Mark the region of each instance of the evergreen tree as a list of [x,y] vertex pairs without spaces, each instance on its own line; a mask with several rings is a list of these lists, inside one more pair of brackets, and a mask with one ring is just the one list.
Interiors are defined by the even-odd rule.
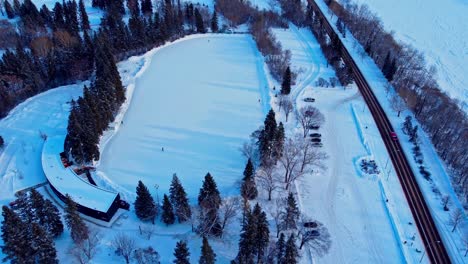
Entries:
[[153,11],[152,4],[151,0],[142,0],[141,5],[141,10],[143,14],[147,16],[151,16]]
[[281,87],[281,94],[287,95],[290,94],[291,88],[291,71],[289,65],[284,73],[283,78],[283,79]]
[[174,259],[173,263],[178,264],[190,264],[190,258],[189,260],[190,253],[188,248],[186,242],[182,241],[178,241],[180,242],[177,242],[176,247],[174,251],[175,261]]
[[211,31],[215,33],[218,32],[219,28],[218,23],[218,19],[216,9],[213,13],[211,20]]
[[285,263],[284,256],[285,258],[285,252],[286,244],[285,237],[284,233],[281,233],[279,238],[277,242],[276,243],[276,248],[277,252],[276,253],[277,263],[280,264]]
[[221,203],[221,198],[215,182],[212,176],[208,172],[203,182],[203,186],[200,190],[198,198],[198,203],[200,207],[200,224],[198,228],[199,232],[203,234],[209,234],[217,236],[221,236],[221,226],[219,222],[218,211],[220,207]]
[[258,193],[254,177],[254,173],[255,173],[253,165],[251,161],[251,159],[248,159],[243,175],[244,175],[244,177],[242,181],[241,190],[241,195],[244,199],[251,200],[255,199],[258,195]]
[[15,17],[15,12],[13,8],[9,2],[10,1],[6,0],[4,2],[4,8],[8,18],[11,19]]
[[2,136],[0,136],[0,147],[1,149],[4,145],[4,140]]
[[165,193],[164,195],[162,209],[162,221],[167,225],[173,224],[175,222],[175,218],[173,210],[173,207],[167,195]]
[[20,4],[19,0],[13,0],[13,8],[15,15],[19,15],[20,13],[21,4]]
[[87,31],[91,29],[89,20],[85,7],[84,2],[83,0],[79,0],[79,8],[81,27],[82,31]]
[[80,217],[78,213],[76,204],[68,194],[66,195],[65,220],[68,227],[71,231],[71,236],[74,242],[78,244],[87,239],[88,239],[89,231],[86,225]]
[[264,128],[260,131],[258,139],[259,150],[262,163],[269,159],[272,155],[274,148],[275,137],[277,133],[277,125],[275,117],[275,112],[271,108],[265,119],[264,124]]
[[1,248],[5,256],[3,262],[10,260],[12,264],[13,263],[28,263],[31,255],[30,252],[31,245],[30,244],[30,240],[27,235],[28,231],[27,226],[15,212],[6,206],[2,206],[2,213],[3,219],[1,228],[3,244]]
[[52,27],[52,14],[51,12],[45,4],[43,4],[40,10],[40,16],[41,16],[43,21],[49,26]]
[[169,191],[170,193],[169,197],[171,202],[174,207],[175,211],[175,215],[177,216],[179,223],[184,222],[189,219],[190,219],[191,215],[191,210],[187,196],[187,195],[181,183],[176,174],[174,174],[171,183]]
[[60,213],[56,206],[52,204],[51,200],[46,199],[44,203],[44,210],[46,213],[46,222],[48,222],[44,225],[49,234],[53,237],[56,237],[63,233],[64,228],[60,215]]
[[15,194],[16,198],[12,206],[12,208],[25,223],[29,223],[33,222],[35,217],[34,215],[34,211],[32,207],[31,202],[26,192],[19,192]]
[[215,264],[216,260],[216,255],[210,245],[207,238],[204,235],[201,249],[201,255],[199,260],[199,264]]
[[281,158],[283,150],[285,138],[285,132],[284,127],[282,122],[280,122],[276,131],[275,136],[273,153],[272,154],[275,159],[277,159]]
[[238,255],[236,259],[238,263],[261,263],[264,258],[265,252],[269,242],[269,232],[268,223],[265,212],[262,211],[258,203],[254,207],[253,212],[245,211],[246,217],[246,222],[242,225],[241,237],[239,241],[239,251]]
[[63,9],[62,5],[58,2],[56,2],[54,7],[53,10],[53,23],[52,21],[54,31],[58,31],[56,30],[61,29],[65,28],[64,12]]
[[282,219],[282,224],[283,222],[284,229],[294,229],[296,228],[296,224],[299,218],[300,214],[300,212],[293,194],[289,192],[289,194],[286,201],[286,209]]
[[296,246],[294,234],[291,234],[286,244],[285,250],[284,261],[283,263],[286,264],[296,264],[299,256],[297,246]]
[[34,250],[34,257],[35,263],[48,264],[54,264],[59,263],[57,257],[57,253],[52,240],[41,227],[41,226],[36,223],[33,223],[31,232],[33,237],[32,243],[32,247]]
[[195,21],[198,34],[199,33],[206,33],[206,30],[203,19],[198,9],[199,8],[195,8],[194,15],[195,13]]
[[138,218],[145,221],[148,220],[152,220],[153,224],[157,213],[157,208],[153,199],[148,189],[142,182],[143,181],[139,181],[136,190],[137,197],[136,198],[134,206],[135,206],[135,211]]

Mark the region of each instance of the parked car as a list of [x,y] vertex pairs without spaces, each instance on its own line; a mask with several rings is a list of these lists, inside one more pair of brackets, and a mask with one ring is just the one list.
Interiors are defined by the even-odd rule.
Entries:
[[311,141],[316,143],[320,143],[321,142],[321,138],[312,138]]
[[320,142],[314,142],[313,141],[312,146],[317,147],[321,147],[324,145]]
[[310,128],[308,129],[317,130],[321,127],[317,125],[312,125],[308,127]]
[[393,132],[390,132],[391,139],[394,141],[397,141],[398,140],[397,135],[396,133],[392,131]]
[[315,102],[315,99],[310,97],[307,97],[303,99],[305,100],[303,101],[308,102]]
[[319,133],[314,133],[310,134],[310,137],[316,137],[320,138],[321,136],[321,134]]

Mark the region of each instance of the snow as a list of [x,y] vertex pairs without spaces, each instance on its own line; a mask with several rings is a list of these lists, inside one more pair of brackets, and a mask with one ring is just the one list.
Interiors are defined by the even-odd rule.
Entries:
[[74,173],[71,167],[65,168],[62,163],[59,155],[63,150],[64,143],[66,134],[63,134],[59,136],[48,137],[44,144],[42,155],[42,166],[46,177],[52,186],[58,190],[61,194],[69,194],[75,202],[83,206],[106,213],[110,208],[112,204],[117,197],[118,193],[111,192],[97,187],[91,184]]
[[[405,218],[399,218],[399,214],[412,218],[409,208],[403,205],[397,215],[386,201],[387,194],[382,186],[381,175],[364,175],[359,171],[358,159],[374,157],[374,153],[366,143],[370,141],[362,131],[364,126],[357,122],[360,118],[353,114],[351,105],[363,102],[356,88],[320,88],[315,86],[315,81],[320,77],[327,80],[335,75],[334,70],[328,66],[317,41],[309,30],[290,25],[290,29],[273,29],[274,34],[280,42],[283,48],[291,51],[293,70],[298,73],[296,84],[292,89],[291,95],[298,108],[310,104],[318,108],[325,116],[325,124],[318,132],[322,134],[323,149],[329,156],[325,163],[327,170],[316,170],[313,174],[308,174],[296,182],[296,189],[302,213],[325,224],[332,236],[332,246],[329,253],[322,257],[305,253],[302,257],[302,263],[384,263],[390,260],[394,263],[416,262],[416,258],[406,253],[409,249],[403,248],[404,235],[401,231]],[[292,116],[285,125],[288,136],[300,131],[300,127]],[[274,99],[272,104],[277,113],[277,118],[285,122],[284,114],[278,110],[277,103]],[[316,99],[315,103],[307,103],[302,100],[308,96]],[[396,195],[404,198],[401,188]],[[377,132],[372,137],[380,138]],[[383,144],[379,147],[385,149]]]
[[131,104],[126,113],[118,132],[105,146],[98,169],[98,173],[133,194],[138,180],[142,180],[150,188],[158,184],[160,193],[167,193],[173,173],[177,173],[191,198],[196,197],[203,178],[208,171],[213,175],[221,192],[227,195],[236,193],[236,185],[241,176],[245,165],[240,153],[239,148],[252,132],[258,128],[268,110],[268,104],[262,104],[262,93],[266,84],[260,83],[263,75],[256,66],[258,62],[255,44],[249,35],[210,35],[205,37],[193,38],[167,46],[147,57],[150,61],[146,70],[137,80]]
[[51,135],[62,134],[66,133],[66,129],[68,117],[69,103],[72,99],[76,99],[82,92],[82,84],[76,84],[53,89],[35,96],[18,105],[10,112],[8,116],[0,120],[0,133],[5,141],[5,146],[0,152],[0,192],[0,201],[13,198],[14,193],[20,190],[46,181],[42,168],[41,161],[41,154],[44,141],[39,134]]
[[[429,137],[424,131],[420,130],[418,132],[421,143],[421,148],[424,158],[424,166],[428,169],[431,174],[431,182],[428,182],[419,172],[418,167],[414,160],[412,152],[412,145],[408,140],[408,136],[403,133],[401,129],[404,118],[408,115],[413,116],[413,124],[420,126],[410,111],[403,111],[399,117],[395,111],[391,109],[390,98],[396,93],[393,89],[387,94],[385,88],[387,81],[373,61],[367,56],[362,57],[362,47],[356,44],[357,41],[349,34],[347,34],[347,39],[342,39],[370,85],[379,102],[384,109],[397,134],[406,156],[414,172],[418,183],[422,191],[446,248],[453,263],[465,263],[468,261],[463,256],[465,248],[462,239],[463,235],[468,232],[468,222],[465,214],[464,219],[455,232],[452,232],[449,224],[449,213],[457,208],[463,209],[453,188],[450,181],[450,177],[444,164],[441,160],[430,141]],[[445,212],[441,205],[441,194],[447,194],[452,202],[449,212]],[[322,10],[326,10],[326,6],[322,1],[317,1]],[[389,172],[394,175],[394,169]],[[382,159],[381,164],[386,163]]]
[[396,38],[413,46],[424,53],[430,65],[434,65],[438,71],[437,80],[443,91],[445,91],[453,98],[458,100],[462,103],[465,110],[468,104],[468,76],[466,66],[468,59],[468,19],[466,18],[468,13],[468,3],[464,0],[446,0],[442,2],[435,0],[395,0],[391,1],[383,0],[355,0],[361,4],[367,4],[371,10],[380,16],[386,28],[395,32]]

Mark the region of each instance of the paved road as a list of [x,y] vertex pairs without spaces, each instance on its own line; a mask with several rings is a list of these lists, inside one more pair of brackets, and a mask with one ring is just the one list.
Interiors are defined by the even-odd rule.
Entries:
[[393,140],[390,136],[390,132],[395,131],[385,113],[360,70],[346,48],[345,48],[327,19],[322,12],[314,0],[308,0],[316,12],[320,16],[326,31],[333,38],[337,38],[341,47],[340,51],[343,59],[347,65],[351,67],[355,81],[374,118],[383,140],[389,153],[414,218],[425,247],[425,249],[431,263],[451,263],[450,259],[442,241],[421,191],[417,183],[413,172],[398,140]]

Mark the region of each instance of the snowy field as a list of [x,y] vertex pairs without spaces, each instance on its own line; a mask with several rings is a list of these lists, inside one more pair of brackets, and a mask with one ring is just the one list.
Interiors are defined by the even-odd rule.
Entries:
[[223,195],[237,194],[236,184],[241,177],[245,163],[238,148],[263,121],[265,113],[268,109],[268,103],[262,103],[261,93],[266,94],[265,84],[261,81],[264,75],[257,67],[257,52],[253,41],[249,35],[212,35],[180,42],[161,49],[155,53],[147,69],[137,81],[131,104],[118,131],[105,147],[98,169],[98,175],[105,174],[106,178],[124,189],[123,194],[134,194],[137,181],[142,180],[146,185],[152,187],[159,184],[159,194],[167,193],[173,173],[177,173],[191,198],[197,197],[201,182],[207,172],[212,173]]
[[415,48],[424,53],[429,63],[435,66],[438,72],[437,79],[442,89],[448,93],[451,97],[461,101],[464,105],[466,112],[468,104],[468,73],[466,65],[468,61],[468,2],[465,0],[446,0],[442,1],[434,0],[395,0],[391,1],[383,0],[356,0],[356,2],[363,4],[367,4],[373,12],[380,16],[387,30],[393,30],[397,38],[414,46]]
[[[328,66],[317,41],[309,30],[290,25],[290,29],[274,29],[273,32],[284,48],[291,51],[293,70],[298,73],[297,84],[292,88],[291,95],[298,108],[310,104],[303,101],[304,97],[311,97],[317,99],[312,105],[318,108],[325,116],[325,124],[318,132],[322,134],[322,138],[324,145],[323,149],[329,157],[325,163],[327,170],[306,175],[296,183],[296,191],[298,195],[302,213],[324,223],[329,230],[332,240],[332,246],[329,253],[322,257],[313,256],[315,263],[385,263],[390,260],[394,263],[413,262],[405,259],[399,244],[400,240],[399,235],[394,229],[393,216],[389,214],[385,204],[378,175],[364,175],[360,172],[358,164],[360,159],[374,157],[362,142],[359,128],[351,110],[351,104],[363,101],[355,88],[345,90],[341,87],[333,88],[320,88],[315,86],[315,81],[320,77],[327,80],[335,75],[334,70]],[[294,117],[290,117],[286,127],[289,135],[299,132],[300,128]],[[305,253],[301,263],[311,263],[310,259]],[[284,122],[284,115],[282,111],[278,117]],[[371,136],[379,139],[378,133]],[[274,101],[272,105],[277,106]]]
[[[402,145],[404,151],[412,167],[419,185],[427,202],[444,243],[454,263],[468,263],[468,258],[464,256],[466,247],[462,239],[468,232],[468,219],[465,212],[463,221],[453,233],[449,223],[450,213],[457,208],[463,210],[461,205],[450,181],[450,176],[444,164],[433,147],[427,134],[420,130],[418,132],[421,143],[421,149],[424,156],[424,165],[432,175],[431,181],[427,181],[418,171],[418,167],[412,156],[412,144],[408,141],[408,137],[403,133],[401,129],[404,117],[408,115],[413,116],[414,125],[419,125],[410,111],[406,111],[402,112],[400,118],[397,114],[391,107],[390,99],[396,91],[391,91],[388,95],[384,88],[387,83],[387,81],[375,64],[368,56],[363,57],[359,55],[363,49],[360,45],[356,45],[356,40],[349,34],[346,39],[342,39],[345,45],[348,49],[366,78],[387,115],[395,130]],[[451,201],[450,210],[449,212],[444,211],[441,205],[441,199],[443,195],[448,195]],[[326,10],[326,6],[323,2],[317,1],[322,10]],[[394,173],[393,168],[389,173]],[[381,160],[381,164],[386,162]]]

